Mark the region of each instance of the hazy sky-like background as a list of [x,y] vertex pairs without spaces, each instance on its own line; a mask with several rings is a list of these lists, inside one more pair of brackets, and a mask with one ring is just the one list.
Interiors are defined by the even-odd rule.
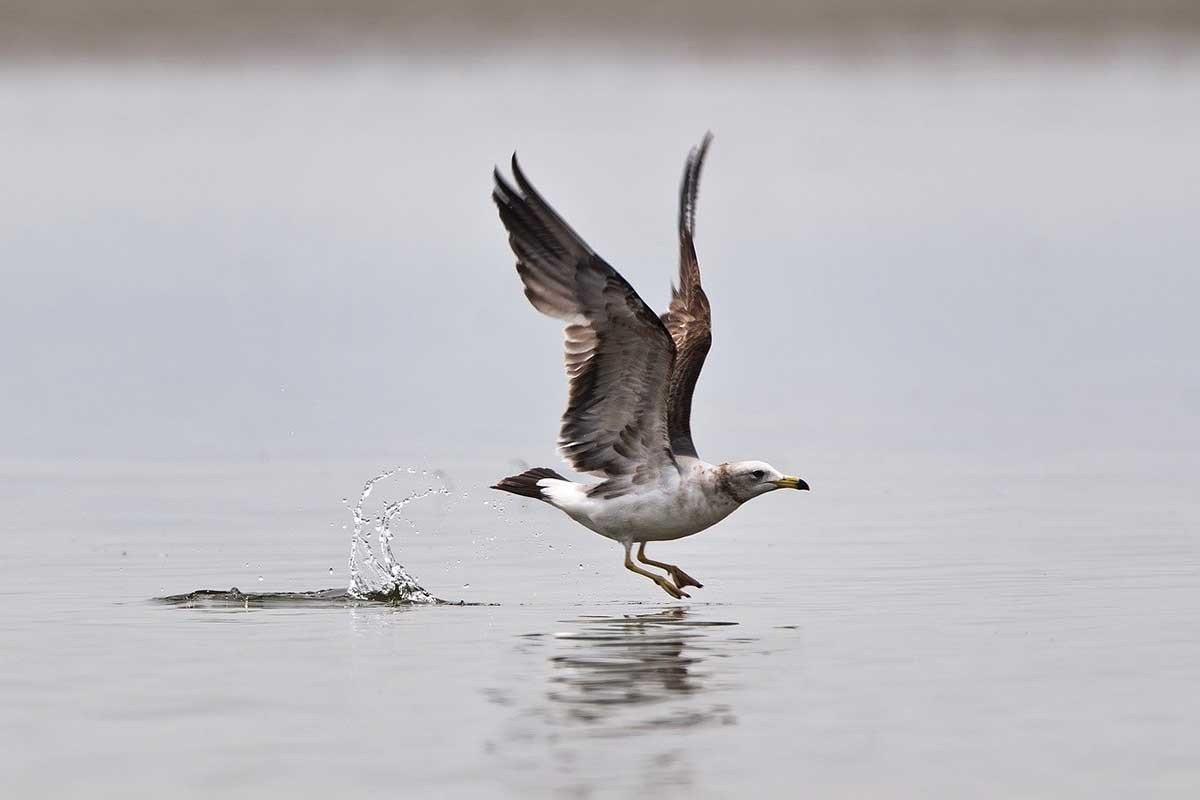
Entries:
[[698,244],[717,337],[698,391],[694,428],[701,455],[716,461],[760,455],[790,465],[811,451],[1014,449],[1036,461],[1067,449],[1190,450],[1200,444],[1200,225],[1200,71],[1189,4],[1110,6],[1103,14],[1063,3],[911,10],[762,4],[731,22],[711,7],[672,28],[669,8],[623,20],[574,6],[545,16],[517,2],[504,14],[461,4],[456,13],[362,3],[328,14],[320,4],[213,7],[199,17],[184,3],[149,11],[119,3],[7,5],[7,55],[0,59],[0,129],[4,129],[4,191],[0,193],[0,456],[7,458],[261,458],[468,454],[476,445],[549,464],[565,394],[559,327],[526,304],[490,197],[490,170],[516,150],[546,198],[657,308],[664,308],[677,259],[674,231],[678,178],[686,152],[710,128],[716,136],[702,186]]

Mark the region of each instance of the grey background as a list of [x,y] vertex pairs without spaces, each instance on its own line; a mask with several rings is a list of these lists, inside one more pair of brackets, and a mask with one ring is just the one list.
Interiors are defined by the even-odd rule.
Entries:
[[1196,63],[1141,46],[1103,56],[905,57],[882,50],[868,66],[794,54],[700,59],[620,51],[615,45],[446,56],[369,55],[325,64],[294,54],[267,62],[216,61],[189,65],[125,59],[40,65],[14,61],[0,71],[6,163],[0,235],[3,452],[10,457],[274,458],[500,444],[527,458],[548,458],[564,396],[557,326],[525,305],[489,196],[490,169],[518,148],[533,179],[566,217],[659,309],[675,269],[674,214],[682,155],[709,128],[717,135],[699,209],[699,244],[717,340],[701,383],[695,428],[703,455],[731,460],[780,447],[1018,447],[1029,453],[1093,447],[1191,448],[1197,443],[1200,382],[1194,353],[1199,165],[1192,152],[1200,122]]

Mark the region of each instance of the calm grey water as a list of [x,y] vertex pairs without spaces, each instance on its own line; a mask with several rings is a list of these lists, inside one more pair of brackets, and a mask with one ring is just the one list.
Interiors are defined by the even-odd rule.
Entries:
[[691,603],[669,602],[620,566],[620,549],[557,518],[548,507],[484,506],[493,464],[462,464],[446,473],[468,497],[450,508],[413,506],[420,533],[398,540],[400,559],[439,595],[498,606],[415,608],[303,605],[262,608],[183,608],[147,602],[151,596],[203,587],[293,591],[344,584],[347,542],[339,496],[356,493],[365,464],[57,464],[7,466],[1,483],[7,556],[0,565],[4,779],[12,796],[180,795],[317,796],[343,791],[448,796],[730,796],[750,791],[785,797],[802,790],[837,796],[1190,796],[1198,782],[1200,551],[1195,459],[1123,453],[1028,467],[912,454],[860,463],[830,457],[810,496],[772,495],[742,510],[721,527],[668,549],[706,584]]
[[[6,66],[0,76],[6,191],[0,194],[0,458],[0,793],[14,797],[176,796],[692,797],[1194,797],[1200,785],[1200,371],[1198,364],[1200,71],[1194,59],[1133,50],[1084,60],[967,55],[845,63],[743,57],[718,63],[541,49],[347,63]],[[683,155],[708,127],[717,133],[700,209],[700,248],[718,336],[697,394],[696,441],[707,459],[766,458],[814,487],[759,499],[714,530],[656,551],[706,583],[691,602],[676,603],[621,567],[621,551],[543,506],[530,507],[482,488],[520,465],[558,465],[551,446],[564,395],[557,325],[537,317],[521,296],[488,195],[490,168],[519,146],[529,173],[584,235],[659,306],[674,265],[674,193]],[[396,546],[401,562],[439,597],[491,605],[425,608],[309,603],[181,608],[151,598],[205,588],[279,592],[346,587],[351,504],[369,477],[398,464],[417,470],[371,495],[376,504],[422,489],[438,470],[452,490],[416,504]]]

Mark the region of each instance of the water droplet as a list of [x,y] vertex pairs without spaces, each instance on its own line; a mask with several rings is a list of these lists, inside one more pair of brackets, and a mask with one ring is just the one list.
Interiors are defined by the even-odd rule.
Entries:
[[264,579],[265,578],[261,575],[259,575],[257,579],[261,583]]
[[[332,567],[330,567],[328,571],[330,575],[334,574],[334,568]],[[581,567],[582,569],[582,564]]]
[[579,571],[584,569],[584,564],[580,563],[578,566]]

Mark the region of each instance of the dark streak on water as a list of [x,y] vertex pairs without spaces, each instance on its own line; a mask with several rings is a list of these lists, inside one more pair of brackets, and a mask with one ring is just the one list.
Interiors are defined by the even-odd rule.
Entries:
[[313,591],[246,593],[234,587],[228,590],[200,589],[183,594],[154,598],[154,601],[183,608],[224,608],[229,607],[252,608],[273,608],[292,607],[382,605],[399,606],[433,605],[444,606],[479,606],[496,605],[481,602],[449,601],[438,598],[434,603],[414,603],[396,595],[387,593],[379,593],[361,597],[352,596],[347,590],[335,588]]

